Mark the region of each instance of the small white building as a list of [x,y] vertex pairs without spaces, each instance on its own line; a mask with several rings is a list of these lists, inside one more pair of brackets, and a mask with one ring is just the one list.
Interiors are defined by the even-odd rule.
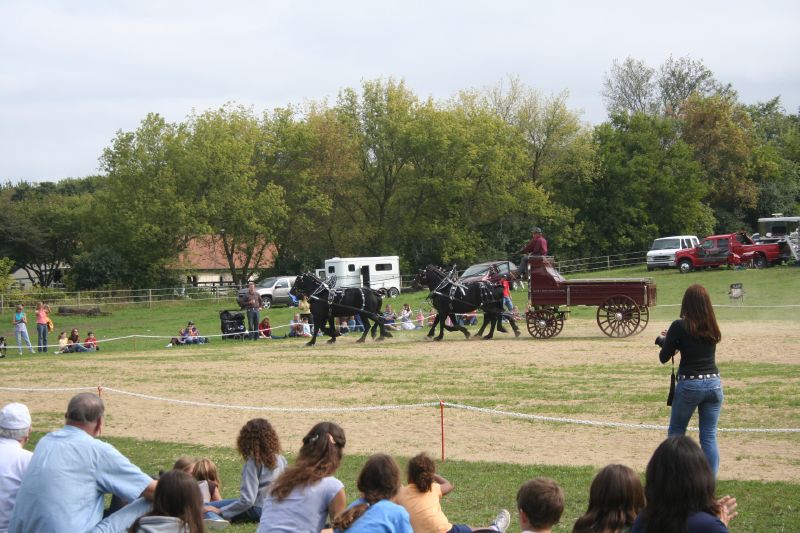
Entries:
[[374,289],[385,288],[391,297],[399,296],[401,289],[401,277],[399,269],[399,256],[380,256],[378,257],[365,257],[343,258],[335,257],[326,260],[324,269],[317,270],[317,274],[322,278],[329,278],[335,275],[338,287],[369,287]]

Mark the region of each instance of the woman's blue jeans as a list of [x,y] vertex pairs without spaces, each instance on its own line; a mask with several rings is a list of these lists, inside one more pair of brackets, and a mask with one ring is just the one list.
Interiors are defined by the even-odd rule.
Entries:
[[676,385],[668,432],[668,437],[684,435],[696,407],[699,415],[699,435],[700,445],[716,478],[719,466],[719,454],[717,442],[717,425],[723,401],[723,392],[720,377],[692,380],[679,380]]
[[48,341],[47,337],[48,331],[48,324],[41,324],[37,323],[38,343],[38,352],[47,352],[47,345]]

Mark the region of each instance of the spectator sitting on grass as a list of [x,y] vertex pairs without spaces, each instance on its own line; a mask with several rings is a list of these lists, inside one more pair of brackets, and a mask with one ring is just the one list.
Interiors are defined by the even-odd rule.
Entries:
[[198,331],[193,321],[189,321],[184,331],[184,336],[187,344],[203,344],[208,343],[208,339],[200,336]]
[[96,338],[93,331],[88,331],[87,336],[84,340],[84,347],[91,351],[99,351],[99,346]]
[[362,497],[353,502],[345,511],[334,518],[332,524],[336,533],[370,533],[379,531],[389,533],[413,533],[407,510],[392,501],[400,486],[400,473],[398,465],[390,456],[383,454],[375,454],[369,458],[358,476],[357,485]]
[[517,494],[517,506],[519,514],[519,522],[522,533],[550,533],[554,525],[558,523],[563,512],[565,503],[563,490],[554,480],[546,478],[535,478],[522,485]]
[[272,483],[289,465],[281,453],[281,444],[273,427],[265,418],[256,418],[248,421],[240,430],[237,440],[237,450],[245,462],[241,476],[240,495],[238,499],[227,499],[212,502],[205,506],[206,517],[213,519],[224,519],[233,522],[256,522],[260,520],[263,505]]
[[67,339],[67,346],[65,351],[69,353],[80,352],[86,352],[91,351],[83,345],[80,339],[79,333],[77,328],[72,328],[71,333]]
[[629,467],[618,464],[612,464],[603,468],[595,477],[591,484],[587,511],[576,522],[573,527],[573,533],[594,533],[603,531],[629,531],[634,521],[645,505],[645,495],[639,476]]
[[59,345],[58,351],[56,351],[57,354],[62,353],[67,353],[68,339],[65,331],[61,331],[58,338],[58,347]]
[[293,319],[290,322],[290,326],[289,337],[303,337],[303,322],[301,319],[299,314],[295,314]]
[[[410,520],[414,531],[454,533],[471,533],[475,528],[462,524],[451,524],[441,508],[441,498],[453,490],[453,485],[443,477],[437,474],[434,461],[425,453],[421,453],[410,460],[408,464],[408,485],[401,488],[394,500],[406,509],[410,516]],[[510,513],[502,508],[489,527],[476,529],[488,529],[501,532],[505,532],[510,523]]]
[[188,474],[180,470],[172,470],[167,472],[160,478],[156,487],[151,511],[135,520],[129,529],[127,533],[148,533],[173,532],[202,533],[205,529],[202,516],[202,503],[196,481]]

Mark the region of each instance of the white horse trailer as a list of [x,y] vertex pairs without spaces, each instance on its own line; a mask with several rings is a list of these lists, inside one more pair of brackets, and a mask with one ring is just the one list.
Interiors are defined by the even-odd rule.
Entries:
[[390,297],[395,297],[399,295],[401,290],[401,277],[399,269],[399,256],[381,256],[379,257],[366,257],[344,258],[335,257],[325,260],[324,277],[328,279],[335,275],[337,280],[336,285],[340,287],[369,287],[375,289],[385,288]]

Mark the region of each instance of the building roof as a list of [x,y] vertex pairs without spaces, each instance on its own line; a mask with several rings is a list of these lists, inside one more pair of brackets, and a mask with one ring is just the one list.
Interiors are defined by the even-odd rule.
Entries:
[[[195,238],[189,241],[186,249],[179,255],[177,268],[198,271],[228,271],[229,267],[221,238],[209,235]],[[274,245],[269,244],[261,261],[252,267],[257,269],[270,267],[274,265],[276,249]],[[234,254],[234,262],[237,268],[243,266],[244,260],[242,254]]]

